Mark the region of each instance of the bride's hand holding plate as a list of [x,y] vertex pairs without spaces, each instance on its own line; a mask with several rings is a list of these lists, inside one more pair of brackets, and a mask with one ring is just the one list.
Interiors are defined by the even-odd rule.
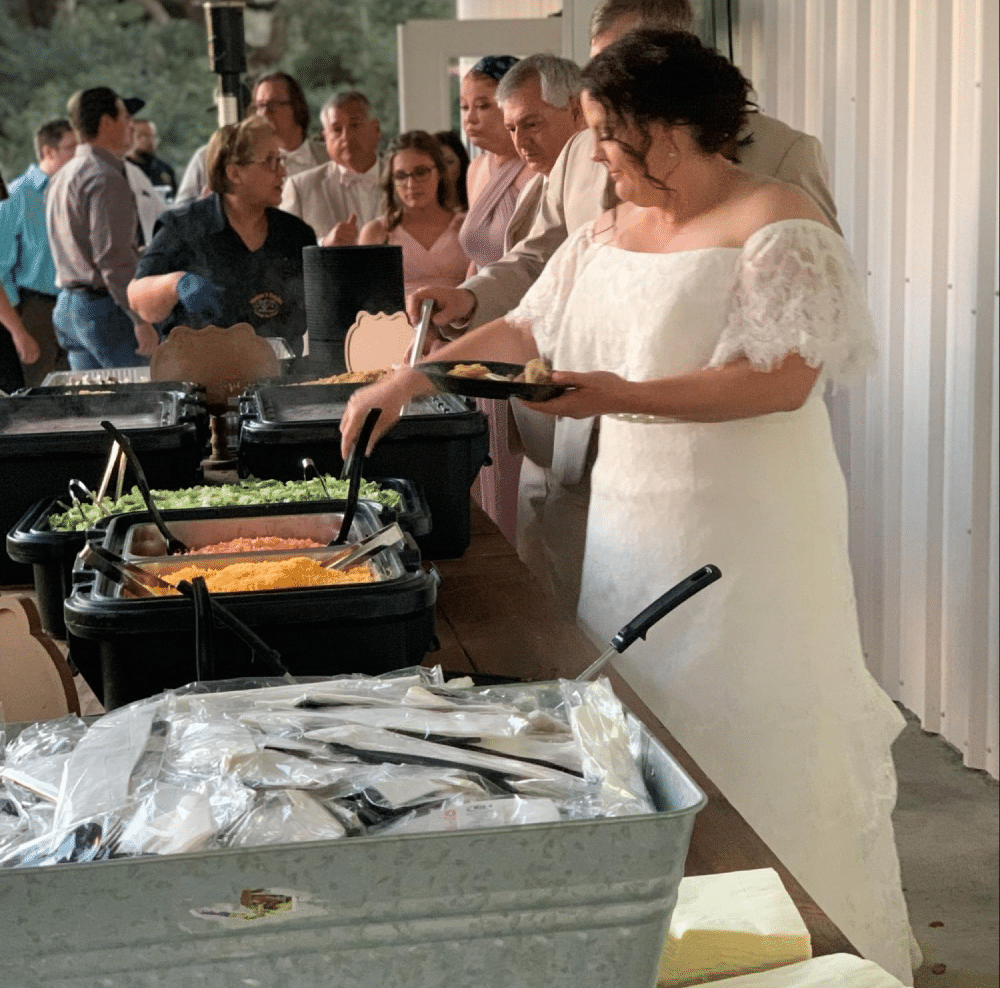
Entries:
[[564,386],[569,389],[562,395],[543,402],[524,402],[525,407],[549,414],[579,419],[593,417],[620,410],[622,392],[629,384],[618,375],[604,371],[586,372],[552,371],[551,384]]

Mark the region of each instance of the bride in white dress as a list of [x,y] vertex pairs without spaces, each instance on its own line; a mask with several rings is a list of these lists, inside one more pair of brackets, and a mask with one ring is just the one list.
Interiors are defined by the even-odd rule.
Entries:
[[[435,360],[527,360],[541,353],[558,368],[553,380],[573,387],[565,396],[531,407],[571,418],[601,417],[599,452],[593,470],[579,619],[603,643],[668,587],[704,563],[718,564],[723,578],[670,615],[615,663],[618,669],[863,955],[910,984],[909,931],[890,816],[897,791],[890,749],[903,718],[867,671],[861,649],[847,546],[846,497],[822,393],[827,382],[838,383],[863,370],[874,356],[869,317],[847,248],[804,191],[746,174],[720,153],[742,122],[749,86],[738,71],[691,36],[641,30],[610,45],[585,68],[584,113],[623,206],[568,238],[515,311],[434,353]],[[429,384],[417,370],[407,370],[353,396],[343,424],[345,449],[369,407],[398,408]],[[380,420],[380,435],[395,420]]]

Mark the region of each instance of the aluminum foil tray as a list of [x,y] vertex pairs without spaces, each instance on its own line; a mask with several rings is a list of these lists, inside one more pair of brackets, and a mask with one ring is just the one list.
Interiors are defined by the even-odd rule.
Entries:
[[49,373],[42,382],[42,386],[75,386],[146,382],[150,381],[150,373],[148,365],[135,367],[114,368],[74,371],[58,371]]

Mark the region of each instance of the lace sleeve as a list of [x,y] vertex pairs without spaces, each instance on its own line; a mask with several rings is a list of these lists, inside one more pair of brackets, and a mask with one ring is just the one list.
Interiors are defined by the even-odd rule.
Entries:
[[822,376],[839,385],[865,371],[876,358],[872,325],[855,267],[842,238],[822,224],[807,220],[788,220],[766,226],[748,239],[735,270],[729,314],[709,366],[719,366],[743,355],[761,370],[771,369],[792,351],[801,355],[812,368],[822,366]]
[[504,317],[509,322],[530,325],[540,354],[550,355],[554,347],[570,291],[576,278],[586,264],[586,257],[592,244],[592,224],[586,224],[568,236],[547,262],[538,278],[523,297],[520,303]]

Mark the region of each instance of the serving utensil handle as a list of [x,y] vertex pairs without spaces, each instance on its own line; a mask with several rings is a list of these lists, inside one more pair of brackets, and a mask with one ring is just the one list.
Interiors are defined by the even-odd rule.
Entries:
[[415,366],[423,356],[423,351],[434,307],[434,301],[426,298],[422,303],[420,320],[416,328],[414,341],[411,349],[410,366]]
[[621,653],[640,637],[644,639],[649,629],[668,613],[685,601],[721,577],[719,568],[711,564],[707,564],[665,592],[628,623],[621,628],[611,641],[609,647],[599,658],[576,677],[577,681],[585,681],[594,677],[612,658]]

